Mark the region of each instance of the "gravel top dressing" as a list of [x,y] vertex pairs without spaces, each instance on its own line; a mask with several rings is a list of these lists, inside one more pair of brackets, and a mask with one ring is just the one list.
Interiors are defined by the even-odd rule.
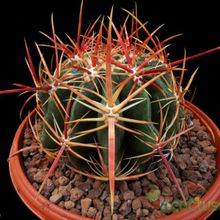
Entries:
[[[41,193],[45,197],[59,206],[72,212],[79,213],[80,215],[99,220],[116,220],[133,219],[148,220],[171,214],[171,213],[185,208],[189,208],[190,204],[198,202],[200,197],[209,189],[215,179],[215,175],[217,171],[215,157],[216,148],[211,143],[211,138],[205,127],[201,125],[199,120],[190,118],[195,126],[191,131],[180,138],[179,143],[174,151],[170,164],[173,171],[178,180],[187,200],[187,205],[182,201],[177,188],[164,165],[163,164],[155,171],[137,180],[129,181],[120,181],[116,183],[114,210],[115,215],[111,216],[109,200],[109,187],[107,183],[92,179],[78,174],[73,171],[67,166],[60,162],[54,173],[47,181]],[[51,165],[51,158],[38,150],[23,152],[24,163],[27,175],[35,190],[39,189]],[[24,136],[23,145],[25,147],[32,145],[36,143],[30,128],[26,128]],[[40,122],[34,126],[39,132],[42,128],[42,123]]]

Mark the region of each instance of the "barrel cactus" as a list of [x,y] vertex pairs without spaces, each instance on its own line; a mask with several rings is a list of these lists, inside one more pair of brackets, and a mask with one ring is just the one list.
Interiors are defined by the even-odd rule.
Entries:
[[[169,165],[169,161],[181,135],[189,130],[185,123],[184,96],[195,74],[194,73],[186,87],[182,89],[182,84],[185,68],[185,61],[219,49],[217,48],[189,57],[177,61],[169,62],[165,45],[172,37],[160,42],[155,35],[158,29],[150,33],[145,26],[135,15],[127,11],[128,15],[121,29],[117,29],[113,21],[113,9],[106,24],[103,20],[98,19],[90,27],[85,34],[81,37],[82,5],[81,6],[78,33],[76,42],[68,36],[70,43],[66,45],[56,34],[52,18],[52,36],[45,35],[53,44],[48,46],[53,48],[55,52],[53,70],[48,65],[41,51],[40,46],[36,45],[41,59],[38,75],[33,63],[26,43],[27,63],[36,87],[27,86],[9,91],[4,91],[0,93],[22,92],[35,91],[36,105],[35,111],[44,124],[41,134],[35,134],[40,148],[55,159],[40,190],[57,165],[57,162],[61,160],[78,173],[101,180],[109,182],[111,208],[113,213],[115,181],[135,179],[155,170],[164,162],[178,188],[184,201],[184,195]],[[143,31],[147,36],[143,39],[138,39],[139,31]],[[131,21],[131,28],[126,27],[130,17]],[[94,31],[98,23],[101,22],[97,32]],[[175,73],[181,77],[177,83]],[[182,67],[177,66],[182,63]],[[31,99],[30,97],[25,104]]]

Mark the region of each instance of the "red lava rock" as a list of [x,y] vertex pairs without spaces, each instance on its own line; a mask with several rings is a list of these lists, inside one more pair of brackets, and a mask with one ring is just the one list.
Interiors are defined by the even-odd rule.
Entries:
[[129,190],[129,191],[124,192],[123,194],[123,198],[125,201],[128,200],[133,200],[135,197],[134,192]]
[[172,196],[163,196],[163,202],[167,203],[171,203],[174,199],[174,197]]
[[149,191],[149,185],[148,187],[146,186],[142,188],[142,191],[144,195]]
[[38,183],[34,182],[33,181],[32,185],[36,191],[40,189],[38,188],[40,188]]
[[183,170],[186,169],[187,166],[185,162],[181,161],[178,163],[178,165],[182,171]]
[[144,187],[149,185],[150,183],[150,181],[145,177],[144,176],[141,180],[141,185]]
[[42,169],[38,170],[38,172],[33,176],[33,180],[38,183],[42,183],[44,180],[47,174],[48,170],[49,169]]
[[125,220],[124,216],[123,216],[119,214],[118,215],[118,220]]
[[213,182],[214,178],[214,177],[211,172],[207,172],[203,174],[203,178],[207,180],[211,183]]
[[111,220],[111,216],[106,216],[102,219],[105,220]]
[[193,119],[193,130],[197,132],[198,131],[202,128],[201,127],[200,120],[198,119]]
[[79,209],[75,208],[72,208],[68,211],[75,213],[75,214],[79,214],[80,216],[81,213]]
[[90,198],[84,198],[86,199],[82,199],[81,202],[81,207],[82,211],[80,212],[82,212],[82,216],[86,216],[88,210],[91,205],[92,201]]
[[197,137],[193,136],[191,138],[190,136],[190,141],[195,142],[197,141]]
[[146,175],[146,177],[151,181],[154,183],[157,183],[158,178],[157,177],[154,172],[152,172]]
[[166,186],[162,188],[162,195],[165,196],[172,196],[173,194],[171,189],[169,188],[171,187]]
[[123,202],[119,209],[119,212],[124,216],[128,215],[131,211],[131,205],[128,201],[124,201],[126,202]]
[[160,167],[156,172],[156,176],[161,179],[165,178],[168,172],[167,168],[163,165],[164,166],[160,166]]
[[93,184],[93,189],[98,189],[102,183],[103,182],[99,180],[95,180]]
[[149,210],[147,209],[142,209],[142,214],[144,217],[149,215]]
[[63,174],[62,169],[58,166],[55,170],[54,175],[55,173],[56,178],[60,178],[59,177],[63,176]]
[[207,132],[200,130],[197,132],[197,138],[201,141],[209,138]]
[[64,205],[64,201],[60,201],[57,205],[62,208],[66,207]]
[[59,192],[58,188],[55,188],[52,193],[52,195],[54,195],[58,193],[59,193]]
[[166,184],[163,180],[159,179],[158,178],[158,182],[159,188],[162,188],[166,186]]
[[94,200],[93,198],[93,202],[92,200],[94,207],[98,210],[103,210],[104,208],[104,202],[97,198],[95,198]]
[[49,195],[50,197],[50,193],[55,189],[55,185],[51,179],[47,179],[46,183],[43,189],[43,192],[44,196],[48,198]]
[[131,212],[132,213],[129,213],[126,217],[126,219],[136,219],[136,214]]
[[113,214],[112,219],[113,220],[118,220],[118,215],[117,214]]
[[118,195],[115,195],[114,200],[114,210],[117,210],[121,204],[121,201]]
[[160,209],[160,199],[157,200],[153,202],[152,203],[152,204],[155,210],[156,209]]
[[75,184],[76,186],[76,182],[83,182],[82,175],[81,175],[77,173],[74,175],[74,177],[72,181],[71,180],[72,184]]
[[189,193],[187,185],[183,183],[181,186],[181,188],[185,197],[186,200],[190,199],[189,198]]
[[141,208],[140,208],[136,210],[136,218],[138,218],[142,217],[143,213]]
[[43,169],[48,168],[49,168],[50,162],[47,158],[42,158],[44,159],[41,159],[39,166],[39,168]]
[[176,159],[175,160],[177,164],[177,165],[181,170],[185,170],[187,166],[186,161],[188,161],[190,158],[190,154],[186,153],[182,154],[176,154],[175,157]]
[[66,197],[69,196],[70,196],[71,186],[69,185],[65,186],[59,186],[59,188],[58,189],[61,194]]
[[141,200],[138,198],[137,198],[133,200],[132,203],[132,209],[135,211],[141,208],[142,207]]
[[141,183],[140,181],[136,181],[131,184],[132,188],[133,192],[134,190],[135,196],[140,196],[142,194],[142,190]]
[[89,192],[87,197],[92,199],[97,198],[101,195],[103,191],[106,186],[105,182],[104,184],[103,182],[98,189],[91,189]]
[[199,181],[196,183],[202,186],[203,188],[207,189],[211,186],[210,185],[209,181],[205,179],[206,180]]
[[103,214],[106,218],[106,216],[111,216],[111,213],[110,206],[105,206],[104,211],[103,209]]
[[199,165],[199,170],[202,172],[207,172],[209,167],[209,165],[207,161],[206,160],[202,160],[200,164]]
[[32,158],[32,159],[29,164],[30,167],[38,167],[38,169],[41,161],[41,160],[37,158]]
[[96,215],[95,220],[102,220],[102,211],[98,211]]
[[149,187],[150,190],[155,190],[159,189],[159,186],[156,184],[150,184]]
[[171,191],[172,189],[173,194],[173,198],[174,196],[175,198],[179,196],[179,192],[176,186],[173,185]]
[[203,159],[206,160],[208,162],[209,166],[213,166],[216,167],[216,162],[215,155],[213,159],[212,155],[208,154],[209,155],[205,155],[207,156]]
[[107,190],[104,190],[101,195],[100,198],[103,202],[108,196],[108,194]]
[[211,145],[211,146],[204,147],[203,150],[204,153],[211,154],[216,153],[217,149],[217,148]]
[[192,165],[196,165],[197,163],[197,161],[194,157],[193,155],[190,159],[190,160],[192,164]]
[[182,150],[181,148],[181,153],[186,154],[190,154],[190,149],[188,148],[183,148]]
[[84,192],[80,189],[76,187],[72,189],[71,188],[70,195],[70,200],[74,202],[78,200],[83,196]]
[[208,140],[205,140],[201,141],[196,142],[203,148],[204,148],[211,145],[211,142]]
[[67,185],[69,182],[69,178],[68,178],[65,176],[60,176],[56,181],[58,185],[63,186]]
[[119,184],[119,189],[121,193],[125,192],[129,190],[128,185],[126,181],[120,181]]
[[202,154],[202,153],[201,149],[197,146],[193,146],[191,149],[190,154],[194,157],[196,158],[201,156]]
[[85,192],[88,192],[91,188],[91,183],[87,182],[85,182],[81,183],[79,186],[78,184],[78,188],[79,188]]
[[87,213],[87,217],[91,218],[95,218],[97,211],[97,209],[93,207],[90,207]]
[[143,196],[138,197],[140,200],[143,207],[144,208],[148,209],[149,208],[153,209],[153,205]]
[[80,210],[81,210],[81,201],[80,200],[76,202],[76,206],[75,207]]
[[202,186],[195,183],[191,181],[185,181],[184,183],[186,186],[188,190],[190,195],[193,196],[195,196],[204,192],[205,190],[206,189],[202,187]]
[[29,167],[31,168],[28,168],[26,172],[27,172],[27,175],[30,181],[34,181],[34,176],[38,171],[38,169],[33,167]]
[[183,172],[183,176],[187,178],[185,179],[187,179],[193,182],[197,182],[198,180],[202,180],[203,177],[202,176],[199,171],[191,170],[184,170]]
[[67,210],[71,210],[69,209],[74,208],[75,204],[75,203],[70,200],[64,202],[64,206]]
[[172,184],[169,178],[167,177],[166,176],[163,180],[163,181],[167,186],[171,186]]
[[151,219],[155,219],[159,218],[163,216],[165,216],[164,212],[160,210],[155,210],[157,209],[153,210],[152,214],[151,215]]
[[56,204],[60,202],[62,199],[63,195],[60,193],[59,193],[52,195],[49,199],[52,203]]

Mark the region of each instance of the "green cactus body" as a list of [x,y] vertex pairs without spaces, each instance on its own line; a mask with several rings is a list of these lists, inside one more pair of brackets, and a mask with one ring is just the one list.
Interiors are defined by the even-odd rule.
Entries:
[[[62,129],[63,129],[64,125],[64,118],[65,116],[63,111],[60,107],[58,103],[53,100],[56,98],[49,98],[49,100],[47,102],[47,108],[45,107],[46,110],[44,118],[53,128],[54,130],[55,128],[55,123],[57,123],[58,127]],[[42,146],[49,149],[57,149],[58,147],[57,143],[53,140],[53,137],[56,141],[57,140],[52,133],[49,128],[48,129],[46,125],[42,132],[41,139]],[[70,97],[70,91],[69,91],[65,89],[57,89],[56,94],[56,96],[60,99],[58,100],[62,100],[62,106],[65,108],[67,104],[67,102]]]
[[[155,140],[157,136],[158,131],[157,130],[153,125],[148,125],[132,123],[127,123],[127,126],[132,129],[143,134],[144,135],[131,134],[127,134],[127,138],[126,139],[128,146],[129,151],[128,149],[129,154],[135,156],[144,154],[149,153],[152,149],[153,148],[149,147],[147,143],[155,143]],[[138,95],[137,95],[135,100],[128,104],[134,104],[138,102],[140,102],[141,103],[135,105],[124,112],[125,117],[148,122],[151,122],[151,106],[150,99],[148,93],[144,90]],[[120,97],[123,101],[126,98],[135,82],[130,81],[126,86],[122,92]],[[137,88],[136,86],[135,91]]]
[[[96,123],[94,122],[77,122],[75,123],[70,123],[68,128],[72,130],[71,131],[69,137],[71,140],[71,137],[74,142],[85,143],[95,143],[93,142],[97,139],[97,135],[95,132],[83,135],[77,134],[80,132],[96,128]],[[83,101],[80,97],[76,97],[73,101],[70,114],[70,121],[79,120],[77,119],[85,118],[83,119],[90,118],[97,118],[98,114],[98,113],[91,109],[85,106],[86,102]],[[82,93],[87,97],[97,102],[101,101],[99,97],[91,92],[90,91],[90,90],[96,92],[97,92],[96,89],[100,90],[101,89],[100,85],[97,80],[93,80],[95,81],[84,82],[82,86],[81,84],[82,89]],[[71,149],[81,156],[87,159],[91,156],[95,156],[96,154],[97,153],[90,149],[85,147],[85,148],[75,146]],[[71,164],[75,166],[77,166],[83,161],[73,155],[70,155],[69,159],[71,160]],[[89,90],[84,90],[87,89]]]
[[[172,121],[176,113],[177,105],[174,94],[171,87],[172,83],[169,72],[141,92],[125,106],[125,110],[118,115],[129,119],[133,119],[145,122],[149,122],[149,124],[134,123],[119,121],[118,123],[134,131],[132,134],[117,127],[116,130],[116,166],[120,164],[121,168],[118,167],[118,170],[123,169],[123,157],[131,158],[139,164],[139,172],[143,172],[146,168],[146,163],[142,163],[146,160],[154,155],[148,156],[153,150],[152,144],[156,144],[160,126],[160,119],[161,109],[166,121],[164,124],[163,133],[166,132],[166,138],[176,133],[178,129],[179,113],[177,113],[176,121],[170,126],[168,131],[166,130]],[[80,132],[97,128],[105,124],[107,121],[100,121],[80,122],[80,119],[93,118],[105,118],[105,113],[97,112],[92,108],[89,107],[87,102],[78,96],[73,97],[69,121],[78,121],[75,123],[69,123],[69,139],[75,142],[96,144],[102,146],[101,151],[104,163],[108,168],[108,128],[96,132],[92,132],[88,134],[81,134]],[[86,97],[101,104],[107,105],[97,94],[106,97],[105,81],[101,78],[105,75],[105,66],[102,65],[97,71],[96,76],[90,79],[88,73],[84,74],[82,70],[73,70],[73,77],[82,76],[82,83],[71,83],[70,85]],[[45,120],[54,127],[54,117],[60,129],[64,127],[64,115],[57,106],[52,98],[47,99],[49,95],[41,92],[39,95],[42,103],[49,99],[44,107],[45,111]],[[74,167],[81,166],[84,157],[88,162],[92,156],[98,161],[98,155],[95,149],[74,146],[70,148],[78,155],[72,153],[66,154]],[[144,82],[140,81],[139,77],[132,77],[127,82],[121,91],[115,105],[117,105],[128,97],[130,93],[135,92]],[[112,64],[112,80],[113,92],[125,80],[132,75],[128,72]],[[42,145],[47,148],[54,149],[58,147],[51,137],[51,133],[45,128],[42,133]],[[63,108],[66,108],[67,101],[70,97],[70,91],[67,89],[57,89],[56,94],[62,102]],[[160,68],[165,68],[166,65],[155,60],[150,62],[143,67],[143,72]],[[116,60],[120,60],[121,63],[128,65],[126,59],[119,53],[114,56]],[[136,65],[140,65],[144,58],[136,58]],[[146,81],[150,80],[155,76],[145,76],[142,78]],[[90,59],[87,53],[86,60]],[[67,70],[66,69],[62,71],[63,75]]]
[[[40,91],[37,93],[38,105],[41,106],[42,111],[44,115],[45,120],[55,129],[55,120],[57,123],[59,128],[63,130],[64,124],[65,112],[62,110],[66,108],[68,100],[70,97],[71,92],[68,89],[61,87],[55,85],[55,82],[50,83],[48,82],[52,87],[50,91],[48,92]],[[53,137],[56,141],[57,140],[49,129],[48,129],[46,125],[43,131],[42,130],[41,142],[44,147],[50,149],[55,149],[59,146],[54,142]],[[69,73],[69,68],[65,68],[60,71],[60,76],[61,78],[64,74]],[[75,76],[75,72],[69,74],[72,74]],[[60,101],[57,101],[57,97],[58,99]]]

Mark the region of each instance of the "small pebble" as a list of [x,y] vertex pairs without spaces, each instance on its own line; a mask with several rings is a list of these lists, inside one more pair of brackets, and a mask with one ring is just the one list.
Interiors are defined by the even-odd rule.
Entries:
[[58,185],[63,186],[67,185],[69,182],[69,178],[68,178],[64,176],[60,176],[56,181],[58,184]]
[[75,203],[70,200],[64,202],[64,207],[69,210],[69,209],[74,208],[75,204]]
[[91,205],[92,201],[91,199],[87,198],[83,199],[82,198],[81,203],[82,215],[85,216],[86,216],[88,210]]
[[124,216],[128,215],[131,211],[131,205],[126,201],[124,202],[123,202],[119,209],[119,212]]
[[87,217],[91,218],[95,218],[97,211],[97,209],[93,207],[91,207],[88,209],[87,216]]
[[137,198],[133,200],[132,203],[132,209],[135,211],[141,208],[142,206],[141,202],[139,198]]
[[60,193],[59,193],[52,195],[49,199],[52,203],[56,204],[60,202],[62,199],[63,195]]
[[124,192],[123,195],[123,199],[126,200],[132,200],[136,197],[135,196],[134,192],[129,190],[129,191]]
[[80,189],[76,187],[72,189],[71,189],[70,193],[70,197],[71,201],[75,202],[76,201],[78,200],[83,196],[84,192]]

